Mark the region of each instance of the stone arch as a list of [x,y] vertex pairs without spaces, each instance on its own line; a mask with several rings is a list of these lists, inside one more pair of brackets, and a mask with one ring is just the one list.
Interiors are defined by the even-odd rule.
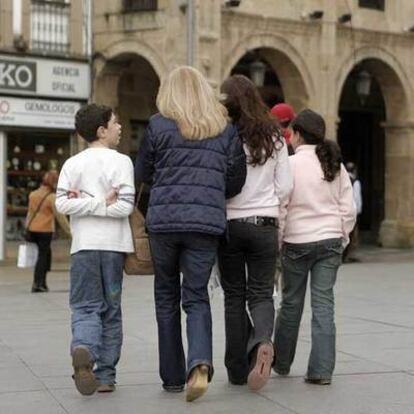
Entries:
[[150,116],[157,112],[156,105],[156,97],[160,82],[160,78],[166,71],[166,66],[157,53],[150,47],[142,43],[132,40],[128,40],[124,42],[119,41],[111,45],[101,53],[93,56],[93,67],[94,73],[93,86],[93,100],[98,103],[103,103],[114,108],[122,125],[122,138],[119,149],[123,152],[134,156],[138,149],[146,126]]
[[306,63],[301,56],[295,47],[285,38],[272,34],[266,33],[251,36],[247,36],[238,43],[224,56],[223,65],[222,79],[228,77],[232,69],[241,58],[250,50],[257,50],[260,56],[264,58],[270,64],[280,80],[287,103],[288,102],[294,106],[296,110],[300,110],[309,105],[310,98],[314,95],[314,84],[309,70]]
[[336,83],[337,87],[335,99],[336,105],[339,108],[341,96],[347,77],[355,66],[363,62],[365,67],[374,75],[380,86],[385,101],[387,113],[387,120],[398,121],[398,120],[405,121],[409,116],[408,111],[410,106],[409,103],[413,101],[413,87],[402,65],[393,55],[383,48],[373,47],[361,47],[351,54],[338,64]]
[[[379,169],[375,167],[371,169],[372,173],[383,178],[382,196],[375,193],[372,199],[378,200],[382,197],[384,218],[379,229],[378,242],[385,247],[405,247],[414,245],[414,232],[411,227],[406,225],[407,220],[412,220],[412,168],[411,143],[413,111],[412,113],[414,93],[412,80],[407,76],[406,70],[394,55],[384,48],[380,47],[361,47],[338,63],[336,73],[336,81],[335,102],[336,106],[340,111],[341,99],[348,78],[357,65],[362,65],[375,79],[383,99],[385,113],[384,120],[377,125],[377,129],[381,128],[384,142],[376,141],[370,146],[378,152],[372,158],[376,159],[383,156],[384,165]],[[357,131],[352,131],[352,134],[358,135]],[[380,138],[379,134],[373,138]],[[372,188],[378,188],[374,184]],[[379,151],[384,151],[381,155]]]
[[152,66],[159,79],[167,72],[167,66],[159,54],[152,47],[145,43],[132,39],[127,39],[123,38],[113,43],[102,52],[102,57],[107,61],[111,60],[122,54],[134,54],[143,57]]

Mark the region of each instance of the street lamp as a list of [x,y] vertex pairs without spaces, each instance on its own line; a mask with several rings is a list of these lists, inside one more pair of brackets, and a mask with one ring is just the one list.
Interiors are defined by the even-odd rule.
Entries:
[[258,60],[256,60],[251,63],[249,67],[250,75],[250,77],[254,84],[258,87],[262,87],[264,84],[266,70],[266,66],[262,61]]
[[351,21],[352,19],[352,14],[348,13],[346,14],[344,14],[338,17],[338,22],[342,24],[344,24]]
[[370,73],[364,69],[357,74],[356,85],[356,91],[361,103],[361,105],[365,105],[366,100],[370,94],[372,79],[372,77]]

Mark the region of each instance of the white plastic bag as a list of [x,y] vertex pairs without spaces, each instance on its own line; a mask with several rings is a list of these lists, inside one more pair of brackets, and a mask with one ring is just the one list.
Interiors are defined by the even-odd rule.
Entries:
[[27,268],[34,267],[37,261],[38,255],[38,248],[36,244],[32,243],[25,243],[19,245],[18,251],[17,268]]
[[212,269],[211,275],[208,284],[208,290],[210,298],[210,301],[213,297],[215,289],[220,288],[221,290],[221,285],[220,281],[221,277],[220,273],[217,258],[216,261]]

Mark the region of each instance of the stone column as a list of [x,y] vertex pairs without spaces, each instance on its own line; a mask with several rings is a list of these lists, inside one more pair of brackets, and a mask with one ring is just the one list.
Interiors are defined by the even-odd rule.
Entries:
[[196,61],[196,65],[207,78],[212,86],[218,89],[222,81],[221,76],[221,47],[220,43],[223,41],[221,37],[221,2],[218,0],[203,0],[198,3],[197,36]]
[[85,16],[85,12],[83,9],[83,0],[71,0],[70,21],[70,35],[69,39],[70,45],[70,53],[73,55],[84,55],[84,50],[83,37],[84,33],[83,26]]
[[13,46],[13,11],[12,0],[1,0],[0,3],[0,48],[4,48],[11,49]]
[[[92,64],[92,81],[91,102],[110,106],[116,113],[119,105],[119,98],[118,87],[121,74],[121,67],[115,63],[107,62],[102,58],[97,58]],[[86,147],[85,141],[79,138],[78,143],[80,150]]]
[[326,124],[326,137],[330,139],[336,139],[338,110],[337,108],[335,94],[336,88],[334,76],[335,75],[336,51],[337,27],[336,29],[337,13],[337,3],[329,0],[324,0],[324,15],[321,24],[321,46],[319,64],[319,81],[320,89],[316,87],[316,99],[311,99],[315,104],[315,109],[321,113],[325,120]]
[[385,181],[385,218],[381,226],[379,238],[381,243],[384,247],[414,247],[414,122],[409,122],[404,124],[394,124],[388,123],[384,125],[386,133],[386,158],[385,162],[386,166]]
[[5,260],[6,256],[6,236],[7,200],[7,170],[6,166],[7,158],[7,137],[6,133],[0,130],[0,261]]
[[31,39],[31,0],[22,0],[22,31],[21,33],[23,38],[27,43],[30,49]]

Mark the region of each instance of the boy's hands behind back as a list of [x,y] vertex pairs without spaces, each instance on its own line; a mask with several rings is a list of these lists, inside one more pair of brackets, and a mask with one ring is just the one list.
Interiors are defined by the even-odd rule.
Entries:
[[118,188],[112,188],[107,194],[105,199],[106,201],[106,206],[109,206],[117,202],[118,198]]

